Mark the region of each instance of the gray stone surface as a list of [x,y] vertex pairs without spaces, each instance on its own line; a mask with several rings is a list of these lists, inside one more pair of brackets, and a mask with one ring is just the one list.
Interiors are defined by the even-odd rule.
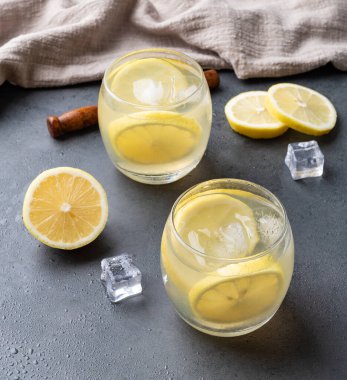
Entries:
[[[56,89],[24,90],[7,84],[0,87],[0,211],[0,379],[130,379],[333,379],[346,379],[346,263],[347,113],[347,76],[327,66],[311,73],[279,80],[273,79],[238,81],[231,72],[222,73],[222,87],[213,94],[214,119],[211,137],[206,154],[198,167],[188,176],[174,184],[156,187],[135,183],[116,171],[107,157],[97,128],[57,141],[51,139],[46,130],[45,119],[48,114],[59,114],[72,108],[97,102],[99,83]],[[287,297],[275,317],[265,326],[252,334],[236,338],[215,338],[195,331],[177,317],[165,293],[160,274],[159,251],[162,228],[173,202],[187,188],[204,180],[219,177],[232,177],[250,180],[265,186],[280,198],[286,208],[292,225],[296,246],[295,272]],[[284,161],[288,142],[309,141],[311,137],[290,131],[280,138],[268,141],[257,141],[242,137],[231,131],[225,119],[223,108],[228,98],[242,91],[266,89],[277,81],[289,81],[309,86],[328,96],[338,109],[338,125],[331,134],[317,139],[326,158],[324,177],[293,182]],[[108,224],[102,236],[90,245],[74,252],[61,252],[41,245],[26,232],[21,220],[22,197],[31,180],[43,170],[57,166],[75,166],[90,172],[102,183],[108,194],[110,212]],[[116,305],[111,305],[99,280],[101,259],[125,251],[136,255],[136,265],[143,271],[144,295]]]

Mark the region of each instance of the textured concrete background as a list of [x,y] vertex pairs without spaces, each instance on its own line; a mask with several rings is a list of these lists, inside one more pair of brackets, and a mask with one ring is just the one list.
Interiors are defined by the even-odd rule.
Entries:
[[[72,108],[97,103],[99,83],[59,89],[26,90],[6,85],[0,86],[0,242],[0,379],[251,379],[347,379],[346,360],[346,256],[347,208],[346,204],[347,168],[347,75],[327,67],[308,74],[277,80],[272,79],[240,81],[231,73],[222,73],[222,86],[213,95],[214,118],[211,137],[206,154],[198,167],[188,176],[174,184],[156,187],[134,183],[115,170],[107,156],[97,129],[74,135],[59,141],[52,140],[46,131],[45,119],[48,114],[60,114]],[[195,331],[177,317],[165,293],[160,274],[159,253],[161,235],[165,220],[174,201],[185,189],[201,181],[220,177],[232,177],[250,180],[263,185],[278,196],[286,208],[292,225],[296,246],[295,272],[287,297],[275,317],[258,331],[239,338],[215,338]],[[284,162],[288,142],[311,140],[311,137],[290,131],[278,139],[267,141],[255,141],[238,135],[231,131],[224,117],[223,106],[231,96],[247,90],[262,90],[279,81],[289,81],[309,86],[328,96],[338,109],[338,124],[331,134],[317,139],[327,160],[323,178],[293,181]],[[32,179],[43,170],[57,166],[74,166],[88,171],[102,183],[108,194],[110,212],[108,224],[100,238],[89,246],[74,252],[62,252],[42,246],[26,232],[21,220],[21,209],[24,192]],[[144,295],[114,306],[107,300],[99,280],[101,259],[124,251],[135,254],[137,265],[143,273]]]

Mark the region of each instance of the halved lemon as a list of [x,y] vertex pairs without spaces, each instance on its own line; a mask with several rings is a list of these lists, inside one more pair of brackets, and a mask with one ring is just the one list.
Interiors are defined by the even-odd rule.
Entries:
[[267,92],[263,91],[251,91],[242,93],[229,100],[225,107],[225,113],[228,121],[232,129],[241,134],[256,139],[262,139],[273,138],[282,135],[288,128],[287,126],[269,113],[265,106],[265,100],[267,96]]
[[68,167],[59,167],[44,171],[33,180],[25,195],[23,206],[23,221],[29,232],[37,239],[48,246],[61,249],[69,250],[81,247],[96,239],[105,227],[108,215],[108,206],[106,194],[103,188],[95,178],[86,172],[79,169]]
[[111,143],[116,152],[122,157],[135,163],[140,164],[165,164],[182,158],[192,153],[200,141],[201,129],[198,123],[193,119],[173,112],[163,111],[157,111],[153,112],[141,112],[122,117],[112,122],[109,127],[109,134]]
[[259,317],[263,313],[268,311],[275,306],[279,302],[283,285],[283,272],[278,264],[265,257],[257,259],[253,262],[248,262],[228,265],[210,274],[195,284],[191,289],[189,293],[189,302],[194,313],[197,317],[210,322],[225,324],[243,322],[250,319]]
[[335,109],[331,102],[323,95],[311,89],[299,85],[287,83],[281,83],[270,87],[268,91],[268,96],[266,100],[266,107],[271,115],[292,128],[303,133],[317,136],[329,133],[336,123],[337,114]]

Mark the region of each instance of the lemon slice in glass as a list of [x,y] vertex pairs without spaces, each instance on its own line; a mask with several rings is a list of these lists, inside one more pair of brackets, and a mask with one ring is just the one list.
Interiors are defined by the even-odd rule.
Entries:
[[270,87],[268,91],[268,96],[266,100],[266,107],[271,115],[296,130],[303,133],[317,136],[329,133],[336,123],[337,114],[335,109],[331,102],[323,95],[313,90],[299,85],[287,83],[282,83]]
[[183,241],[196,250],[211,257],[222,258],[238,258],[246,256],[252,252],[259,240],[256,221],[252,209],[243,202],[225,193],[213,193],[189,199],[177,212],[174,218],[176,228]]
[[195,87],[190,89],[185,76],[182,71],[183,65],[186,70],[189,66],[181,63],[173,59],[144,58],[133,61],[127,62],[120,66],[110,73],[110,89],[120,98],[128,102],[136,104],[152,106],[160,105],[161,106],[167,106],[180,100],[194,91]]
[[23,205],[23,221],[30,233],[41,242],[51,247],[69,250],[81,247],[96,239],[105,227],[108,215],[108,206],[106,194],[103,188],[95,178],[86,172],[75,168],[65,167],[58,167],[43,172],[33,180],[26,193]]
[[282,135],[288,128],[285,124],[269,113],[265,106],[265,100],[267,96],[267,92],[263,91],[251,91],[242,93],[229,100],[225,107],[225,113],[228,121],[232,129],[241,134],[256,139],[262,139],[273,138]]
[[[200,272],[206,271],[206,265],[215,265],[217,259],[244,257],[253,251],[259,240],[259,236],[255,219],[252,210],[244,203],[230,195],[249,194],[235,190],[222,190],[218,194],[207,191],[204,196],[191,197],[186,200],[174,215],[175,228],[182,239],[178,239],[172,228],[165,232],[162,239],[161,256],[162,264],[170,281],[183,292],[187,294],[201,276]],[[190,249],[196,250],[206,256],[199,256],[199,252],[195,254]],[[193,270],[187,270],[190,266]]]
[[135,163],[140,164],[163,164],[178,160],[190,154],[197,146],[200,140],[201,133],[201,129],[199,125],[194,119],[186,117],[177,113],[165,111],[157,112],[144,112],[132,114],[118,119],[112,122],[109,127],[109,134],[111,143],[116,152],[122,157]]
[[189,302],[194,313],[197,317],[207,321],[225,324],[243,322],[250,319],[255,318],[266,312],[277,304],[281,296],[281,292],[283,281],[283,274],[279,264],[272,262],[268,257],[263,257],[254,261],[244,262],[229,265],[221,268],[205,277],[194,285],[189,292]]

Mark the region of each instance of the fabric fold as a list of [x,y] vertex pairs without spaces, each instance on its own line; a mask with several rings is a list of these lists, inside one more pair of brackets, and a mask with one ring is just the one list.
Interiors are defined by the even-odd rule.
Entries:
[[24,87],[36,87],[66,85],[100,79],[108,65],[116,58],[132,50],[154,47],[165,47],[185,52],[194,58],[204,67],[233,69],[239,78],[276,77],[305,72],[331,62],[339,70],[347,70],[347,2],[343,0],[289,0],[282,2],[275,0],[178,0],[54,0],[2,0],[0,7],[0,84],[6,80]]

